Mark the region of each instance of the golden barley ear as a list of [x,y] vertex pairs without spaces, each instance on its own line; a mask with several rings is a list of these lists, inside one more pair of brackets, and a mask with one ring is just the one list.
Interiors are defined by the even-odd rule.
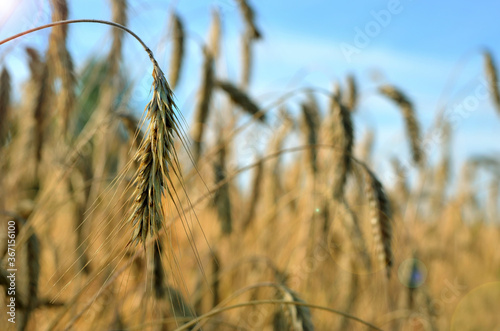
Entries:
[[[108,73],[109,77],[119,79],[119,70],[120,64],[122,57],[122,51],[123,39],[124,31],[120,29],[112,29],[112,33],[113,35],[111,48],[107,57],[108,61],[109,69]],[[113,21],[124,26],[127,25],[128,18],[127,17],[127,0],[111,0],[112,10],[112,15]]]
[[231,100],[245,111],[256,118],[261,122],[265,122],[265,114],[261,111],[259,106],[244,92],[231,83],[226,81],[217,80],[215,83],[215,86],[221,89],[229,96]]
[[172,39],[173,45],[171,58],[170,65],[169,80],[171,88],[174,89],[176,88],[180,75],[181,70],[183,63],[184,53],[185,35],[183,22],[178,14],[172,14]]
[[243,16],[247,31],[249,31],[250,36],[254,39],[258,39],[262,38],[262,35],[258,28],[256,27],[255,22],[255,14],[253,8],[249,5],[247,0],[237,0],[240,8],[240,10]]
[[29,64],[31,73],[31,81],[34,97],[32,115],[35,121],[34,130],[34,137],[33,141],[34,145],[35,161],[35,173],[38,174],[38,169],[41,161],[47,128],[47,123],[49,119],[49,110],[51,106],[51,99],[53,92],[49,83],[48,82],[49,78],[48,74],[49,74],[47,62],[42,60],[38,52],[32,48],[25,48],[30,60]]
[[325,143],[338,147],[334,161],[335,168],[333,173],[334,179],[332,190],[333,199],[339,200],[343,197],[348,176],[351,170],[352,158],[354,142],[354,129],[350,111],[340,100],[335,93],[331,96],[330,103],[330,112],[327,122],[328,127],[327,129],[331,131],[328,135],[329,139]]
[[182,133],[176,113],[177,108],[173,100],[173,94],[163,73],[154,59],[152,59],[154,65],[153,74],[153,97],[146,107],[146,118],[149,122],[146,136],[143,140],[135,158],[139,165],[134,181],[135,187],[133,210],[129,220],[134,225],[134,230],[131,242],[136,243],[141,242],[145,244],[148,235],[155,236],[162,229],[165,215],[162,200],[165,193],[172,198],[176,194],[169,191],[172,184],[172,175],[179,178],[179,165],[174,145],[174,134],[182,138]]
[[308,161],[308,166],[311,173],[313,177],[317,175],[318,171],[317,148],[315,145],[318,143],[318,133],[321,120],[319,110],[316,102],[312,94],[308,94],[308,100],[301,104],[301,129],[303,130],[306,143],[311,146],[306,150]]
[[201,155],[204,134],[207,123],[214,84],[214,59],[212,53],[205,48],[204,51],[204,59],[202,71],[201,85],[198,92],[197,103],[195,110],[194,120],[192,134],[192,138],[194,147],[193,154],[195,163],[197,163]]
[[498,112],[500,113],[500,93],[499,89],[498,80],[497,68],[490,52],[485,50],[484,54],[485,68],[486,79],[487,78],[489,86],[489,91],[490,91],[493,103]]
[[[60,127],[61,133],[64,135],[68,133],[70,122],[70,118],[76,99],[75,94],[76,78],[74,72],[74,67],[72,58],[67,47],[67,43],[68,25],[62,25],[53,27],[50,36],[47,54],[47,62],[49,66],[49,80],[53,83],[58,77],[61,81],[61,89],[57,96],[56,103],[56,108],[59,113],[58,118],[61,124]],[[51,0],[52,10],[52,22],[68,20],[68,6],[66,0]]]
[[365,165],[361,163],[365,178],[365,191],[369,205],[369,210],[373,231],[374,240],[376,247],[378,258],[381,263],[386,269],[386,274],[389,279],[390,275],[390,271],[393,264],[392,237],[392,214],[389,201],[382,185],[373,172]]
[[407,134],[410,142],[413,161],[415,165],[422,166],[424,161],[424,155],[420,143],[421,142],[420,129],[413,106],[409,99],[398,89],[392,86],[384,85],[379,88],[379,92],[389,98],[398,105],[403,115],[405,122]]

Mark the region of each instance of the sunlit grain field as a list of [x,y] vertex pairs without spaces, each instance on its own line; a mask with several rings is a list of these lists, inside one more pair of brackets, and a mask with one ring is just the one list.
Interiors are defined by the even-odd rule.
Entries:
[[[67,46],[68,31],[76,22],[51,27],[46,51],[31,46],[25,49],[29,77],[19,86],[14,83],[16,72],[0,62],[0,276],[2,311],[0,330],[496,330],[500,324],[500,237],[498,200],[500,161],[497,155],[478,155],[462,164],[453,163],[452,149],[456,118],[437,111],[433,125],[425,131],[406,87],[383,83],[375,91],[400,120],[401,137],[407,140],[407,150],[395,151],[391,169],[379,169],[382,156],[372,147],[377,133],[357,130],[357,110],[364,91],[354,75],[339,78],[328,86],[295,89],[262,102],[251,90],[251,78],[256,59],[252,50],[266,36],[266,27],[258,24],[258,13],[244,0],[237,1],[239,10],[234,12],[243,23],[236,80],[225,75],[224,29],[228,29],[217,10],[207,14],[213,20],[197,51],[202,57],[197,77],[184,77],[189,22],[173,10],[169,17],[169,64],[161,65],[139,36],[130,36],[127,0],[111,0],[110,35],[105,56],[93,56],[77,67]],[[152,65],[143,74],[154,79],[140,112],[132,99],[136,89],[123,53],[124,38],[133,40]],[[483,72],[489,103],[500,113],[500,98],[495,55],[485,51]],[[186,79],[196,92],[186,106],[190,112],[176,104],[175,92],[178,82]],[[67,1],[52,0],[52,21],[68,19]],[[430,149],[439,150],[437,157],[427,157]]]

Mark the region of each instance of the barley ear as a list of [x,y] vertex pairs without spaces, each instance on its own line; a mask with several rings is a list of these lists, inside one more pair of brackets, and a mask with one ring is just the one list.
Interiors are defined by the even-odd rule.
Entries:
[[[64,135],[68,132],[71,112],[75,103],[75,93],[76,79],[74,74],[73,61],[67,47],[67,35],[68,25],[54,26],[50,35],[47,58],[47,62],[49,66],[49,77],[50,81],[54,82],[56,78],[61,79],[61,90],[57,97],[56,107],[59,113],[58,117],[61,123],[61,130]],[[60,21],[68,19],[68,6],[66,0],[51,0],[51,4],[53,9],[52,18],[52,22]]]
[[255,14],[253,8],[249,5],[247,0],[237,0],[242,14],[245,22],[246,27],[250,34],[253,39],[259,39],[262,37],[261,33],[258,29],[255,24]]
[[261,111],[259,106],[244,92],[231,83],[226,81],[217,80],[215,83],[215,86],[221,89],[229,96],[231,100],[245,111],[256,118],[261,122],[265,122],[265,114]]
[[212,96],[212,92],[214,83],[214,62],[213,55],[205,49],[202,73],[201,84],[198,92],[196,109],[195,110],[194,120],[192,133],[194,148],[193,154],[195,162],[198,162],[201,155],[201,151],[203,142],[203,137],[207,123]]
[[183,23],[180,17],[176,13],[171,20],[173,20],[172,35],[172,39],[173,45],[171,59],[170,63],[169,80],[172,89],[176,88],[180,75],[181,69],[183,64],[184,52],[185,36]]
[[[281,304],[279,310],[275,313],[273,321],[273,329],[277,331],[281,330],[313,331],[314,328],[309,307],[300,305],[288,304]],[[298,294],[285,286],[281,285],[279,288],[278,297],[284,301],[296,302],[305,303],[298,295]]]
[[356,82],[354,78],[354,76],[350,75],[347,78],[347,91],[345,105],[350,112],[351,112],[355,111],[356,105],[357,107],[358,98],[357,87]]
[[173,100],[173,94],[163,73],[150,53],[154,67],[153,72],[153,97],[146,107],[146,118],[149,122],[146,136],[143,140],[135,158],[139,164],[134,181],[135,188],[132,214],[129,219],[133,226],[134,230],[131,241],[133,243],[141,242],[145,244],[148,235],[155,236],[164,225],[164,211],[162,199],[166,192],[171,198],[175,193],[169,192],[169,187],[172,183],[171,170],[173,175],[178,177],[178,161],[174,145],[174,134],[182,138],[182,133],[176,113],[177,108]]
[[314,178],[318,172],[317,147],[315,146],[318,142],[318,134],[320,123],[320,118],[319,111],[314,102],[312,102],[312,97],[310,97],[308,101],[302,103],[301,107],[302,111],[301,115],[302,123],[301,127],[304,133],[306,143],[311,146],[306,150],[308,161],[308,166],[311,173]]
[[373,229],[374,240],[376,247],[378,258],[381,263],[386,269],[386,274],[389,279],[390,275],[390,271],[393,264],[392,241],[392,216],[389,201],[382,185],[375,175],[367,166],[363,164],[363,169],[365,176],[365,190],[369,205],[369,209],[370,217]]
[[386,85],[379,88],[380,93],[386,96],[396,103],[399,107],[403,115],[405,122],[407,134],[410,142],[413,161],[415,165],[422,166],[424,159],[423,152],[420,143],[421,139],[420,134],[420,129],[415,113],[412,103],[409,100],[404,94],[393,86]]
[[498,82],[498,78],[497,69],[492,57],[491,53],[487,51],[484,52],[485,67],[486,77],[488,81],[489,85],[489,89],[491,94],[494,105],[498,112],[500,113],[500,94]]
[[330,114],[328,123],[330,128],[327,128],[333,132],[329,136],[334,139],[326,142],[329,144],[337,146],[338,148],[336,152],[338,156],[335,157],[334,181],[332,190],[334,199],[339,200],[343,197],[348,176],[351,170],[351,163],[354,141],[354,133],[353,124],[350,111],[342,104],[340,100],[333,95],[330,102]]

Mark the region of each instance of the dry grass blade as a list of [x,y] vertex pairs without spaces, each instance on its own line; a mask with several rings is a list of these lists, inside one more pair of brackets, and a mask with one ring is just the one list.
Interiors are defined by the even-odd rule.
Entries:
[[392,100],[398,105],[402,112],[405,121],[407,134],[410,141],[413,160],[414,164],[421,166],[423,162],[424,155],[420,144],[420,130],[412,104],[406,96],[399,90],[392,86],[385,85],[380,87],[379,90],[382,94],[386,96]]
[[231,83],[226,81],[217,80],[214,85],[226,92],[232,101],[250,114],[255,117],[262,122],[265,122],[265,116],[263,112],[261,112],[259,106],[244,92],[239,89]]
[[200,89],[198,93],[198,99],[194,117],[193,134],[194,149],[193,153],[195,162],[198,161],[201,154],[201,149],[203,140],[203,136],[207,122],[210,106],[214,81],[214,62],[212,54],[209,51],[205,50],[205,54],[202,72],[202,77]]
[[260,32],[257,28],[255,24],[254,11],[249,5],[247,0],[238,0],[239,6],[241,11],[248,31],[253,39],[260,39],[262,36]]
[[365,190],[368,202],[369,202],[369,210],[373,231],[375,243],[379,260],[386,269],[386,274],[389,279],[390,276],[390,271],[393,263],[392,244],[392,222],[391,218],[392,216],[389,202],[382,185],[373,172],[365,165],[363,165],[363,169],[365,176]]
[[173,46],[171,60],[170,64],[169,79],[170,84],[173,90],[176,87],[180,76],[181,69],[183,64],[184,52],[184,41],[185,37],[184,29],[182,21],[178,15],[174,14],[172,18],[172,36]]
[[8,127],[7,122],[9,115],[9,111],[11,92],[11,81],[10,74],[4,66],[0,75],[0,143],[2,143]]
[[485,68],[486,75],[489,85],[489,90],[491,94],[494,105],[498,112],[500,113],[500,93],[499,89],[498,80],[497,68],[493,60],[491,53],[487,51],[484,52]]
[[174,133],[181,137],[181,132],[175,112],[177,108],[173,100],[173,94],[161,70],[154,60],[153,76],[153,97],[146,107],[147,119],[149,123],[146,136],[143,140],[135,158],[140,163],[134,183],[136,187],[133,211],[129,219],[135,228],[131,242],[141,242],[145,244],[148,234],[155,236],[163,226],[164,214],[162,199],[166,190],[169,190],[168,186],[171,182],[170,170],[173,169],[174,175],[177,175],[175,168],[178,163],[174,143]]

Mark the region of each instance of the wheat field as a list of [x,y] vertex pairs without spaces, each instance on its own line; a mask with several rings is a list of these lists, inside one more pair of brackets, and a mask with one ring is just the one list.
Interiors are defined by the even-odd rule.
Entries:
[[[432,128],[423,128],[410,93],[405,87],[382,83],[375,92],[397,116],[408,150],[397,151],[390,170],[378,168],[382,157],[373,147],[377,133],[357,130],[357,113],[364,91],[353,74],[340,78],[329,86],[300,88],[263,101],[251,91],[252,73],[257,62],[253,47],[266,38],[266,26],[258,23],[258,13],[247,0],[235,1],[242,28],[236,80],[225,73],[224,36],[224,19],[217,10],[205,14],[212,20],[206,35],[196,38],[201,59],[196,77],[185,76],[190,21],[172,9],[168,16],[169,62],[159,62],[142,37],[127,28],[130,18],[127,0],[110,0],[111,15],[107,22],[86,20],[59,23],[69,18],[66,0],[50,0],[52,26],[47,28],[47,51],[30,46],[23,49],[30,76],[20,84],[15,84],[16,73],[0,57],[0,293],[2,330],[488,330],[500,330],[500,235],[499,210],[500,160],[497,155],[478,155],[461,164],[453,163],[454,121],[437,111]],[[107,25],[109,35],[106,55],[90,57],[77,66],[68,47],[69,29],[76,25]],[[150,59],[150,69],[142,75],[153,79],[146,101],[136,110],[134,83],[123,53],[124,40],[131,40],[145,59]],[[489,104],[500,111],[500,96],[495,55],[484,50],[481,70],[488,85]],[[174,93],[180,82],[195,90],[188,104],[178,104]],[[438,157],[427,157],[430,141],[439,151]]]

